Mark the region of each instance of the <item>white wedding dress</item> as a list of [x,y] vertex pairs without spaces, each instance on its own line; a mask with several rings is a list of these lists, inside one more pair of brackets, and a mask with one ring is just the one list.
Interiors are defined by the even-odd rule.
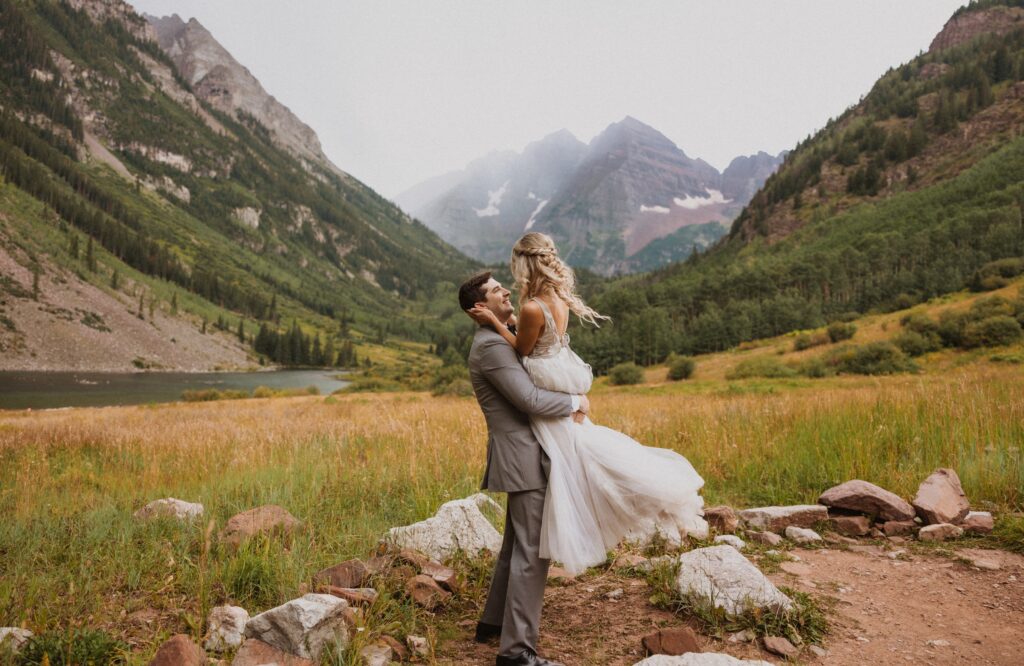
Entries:
[[[586,421],[578,425],[570,418],[531,417],[532,431],[551,460],[541,535],[540,556],[560,562],[571,575],[606,561],[607,552],[624,539],[647,540],[656,532],[677,544],[687,535],[705,539],[709,528],[703,517],[703,499],[698,492],[705,483],[686,458],[672,450],[643,446],[623,433]],[[523,359],[524,366],[537,387],[574,394],[588,393],[593,379],[591,368],[569,348],[569,335],[559,336],[548,305],[537,299],[545,318],[545,328],[531,354]]]

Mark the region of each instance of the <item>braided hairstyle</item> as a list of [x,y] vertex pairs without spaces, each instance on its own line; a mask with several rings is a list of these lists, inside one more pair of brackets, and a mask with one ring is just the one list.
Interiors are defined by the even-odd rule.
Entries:
[[585,304],[575,291],[575,275],[571,268],[560,259],[553,241],[548,235],[536,232],[529,232],[522,236],[513,247],[511,257],[511,272],[519,290],[521,303],[550,291],[566,303],[571,311],[583,321],[598,326],[597,319],[610,319],[600,314]]

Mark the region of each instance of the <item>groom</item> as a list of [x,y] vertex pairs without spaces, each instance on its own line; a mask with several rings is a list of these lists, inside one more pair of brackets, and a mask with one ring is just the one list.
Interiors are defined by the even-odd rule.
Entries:
[[[483,642],[501,635],[496,666],[560,666],[553,662],[540,658],[536,652],[538,628],[549,561],[538,556],[549,460],[531,431],[529,416],[564,417],[589,410],[588,398],[543,390],[535,386],[521,364],[515,350],[490,326],[481,325],[476,332],[469,357],[469,372],[473,389],[488,426],[487,464],[481,488],[509,494],[504,537],[484,611],[476,631],[476,641]],[[484,305],[503,323],[508,322],[513,313],[508,291],[486,271],[470,278],[459,289],[459,305],[467,312],[477,305]]]

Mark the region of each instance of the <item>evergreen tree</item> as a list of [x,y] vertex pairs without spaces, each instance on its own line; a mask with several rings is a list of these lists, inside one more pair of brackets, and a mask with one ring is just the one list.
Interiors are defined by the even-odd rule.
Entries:
[[245,342],[244,320],[241,317],[238,322],[237,333],[238,341],[244,344]]
[[33,262],[32,267],[33,278],[32,289],[33,299],[38,301],[40,292],[40,267],[37,262]]
[[172,315],[177,315],[178,311],[178,305],[177,292],[172,292],[172,297],[170,306]]
[[94,250],[94,245],[92,236],[89,236],[87,241],[86,258],[86,268],[91,272],[95,272],[97,269],[97,265]]
[[140,292],[137,313],[136,313],[138,318],[144,320],[144,293]]
[[110,284],[111,288],[115,290],[119,289],[120,283],[120,276],[119,271],[116,267],[111,274],[111,280]]

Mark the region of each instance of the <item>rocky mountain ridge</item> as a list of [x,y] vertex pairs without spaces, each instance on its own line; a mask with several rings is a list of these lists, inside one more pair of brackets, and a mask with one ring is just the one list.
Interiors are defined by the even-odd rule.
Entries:
[[[536,230],[551,234],[571,264],[607,275],[648,270],[687,256],[695,246],[702,249],[722,236],[732,219],[782,160],[764,153],[734,159],[723,174],[702,160],[690,158],[662,133],[634,118],[627,117],[605,129],[586,146],[564,129],[527,146],[521,155],[509,152],[496,153],[471,163],[463,172],[433,179],[397,197],[398,203],[462,251],[487,262],[505,261],[512,243],[526,230]],[[658,248],[642,252],[658,240]]]

